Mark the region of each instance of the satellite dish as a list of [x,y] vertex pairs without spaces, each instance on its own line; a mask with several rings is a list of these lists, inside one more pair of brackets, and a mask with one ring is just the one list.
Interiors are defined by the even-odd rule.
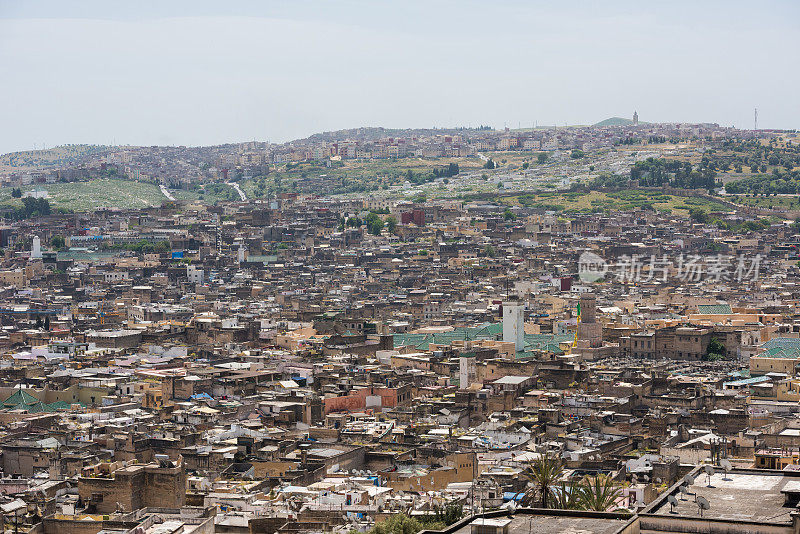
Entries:
[[728,472],[732,470],[733,467],[730,461],[726,459],[722,459],[720,463],[720,464],[724,471],[724,475],[723,480],[729,480],[728,477]]
[[669,495],[668,498],[668,502],[670,505],[670,513],[675,513],[675,507],[677,507],[679,503],[678,502],[678,501],[674,495]]
[[705,474],[707,475],[708,479],[707,487],[712,487],[711,484],[711,478],[714,474],[714,470],[713,466],[707,464],[704,468]]
[[681,494],[681,499],[686,501],[685,496],[688,492],[688,490],[686,486],[682,485],[678,487]]
[[686,475],[684,479],[684,482],[687,487],[692,485],[695,483],[695,479],[694,477],[690,475]]
[[700,514],[701,517],[703,517],[703,512],[710,509],[710,504],[707,499],[699,495],[696,499]]
[[516,510],[516,505],[513,500],[511,501],[509,501],[507,509],[508,509],[509,516],[513,516]]

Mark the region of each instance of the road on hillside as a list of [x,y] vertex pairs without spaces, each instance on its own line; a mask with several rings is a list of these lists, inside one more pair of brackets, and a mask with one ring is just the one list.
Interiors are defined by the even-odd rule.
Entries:
[[176,200],[174,196],[170,193],[164,184],[160,184],[160,188],[162,193],[166,196],[167,199],[171,201],[175,201]]
[[238,183],[232,182],[227,182],[225,183],[233,188],[234,188],[239,195],[242,201],[246,201],[247,197],[243,191],[240,187]]

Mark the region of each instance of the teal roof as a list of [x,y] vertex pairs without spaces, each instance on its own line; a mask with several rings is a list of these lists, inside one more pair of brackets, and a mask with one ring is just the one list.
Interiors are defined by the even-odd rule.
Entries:
[[760,357],[781,358],[796,358],[800,357],[800,339],[794,338],[775,338],[762,344],[760,347],[766,350],[756,356]]
[[29,393],[19,388],[3,402],[3,408],[10,410],[22,410],[31,413],[53,412],[70,409],[71,404],[64,401],[58,401],[48,404],[44,403]]
[[4,407],[9,408],[16,409],[17,406],[22,404],[27,405],[34,405],[42,402],[41,401],[29,393],[21,389],[18,389],[2,403]]
[[732,310],[729,304],[716,304],[712,305],[698,305],[698,313],[706,315],[721,314],[733,314]]
[[770,378],[765,376],[758,376],[760,377],[755,377],[737,380],[722,383],[725,386],[739,386],[750,385],[770,381]]
[[394,347],[407,346],[413,346],[421,350],[427,350],[431,343],[444,345],[448,345],[457,340],[498,339],[502,332],[502,323],[489,323],[476,327],[457,327],[453,331],[427,334],[394,334]]
[[[488,323],[478,327],[460,327],[448,332],[425,334],[394,334],[394,347],[412,346],[419,350],[428,350],[429,344],[450,345],[453,341],[466,340],[491,339],[496,340],[502,339],[502,323]],[[550,334],[524,334],[524,349],[517,354],[517,358],[533,357],[533,351],[545,351],[560,354],[564,352],[559,348],[560,343],[573,341],[574,333],[556,335]]]
[[800,339],[796,338],[784,338],[780,337],[778,338],[774,338],[762,344],[761,347],[768,349],[776,348],[791,349],[800,349]]
[[65,401],[57,401],[52,403],[44,405],[45,407],[45,411],[51,411],[70,410],[71,404]]

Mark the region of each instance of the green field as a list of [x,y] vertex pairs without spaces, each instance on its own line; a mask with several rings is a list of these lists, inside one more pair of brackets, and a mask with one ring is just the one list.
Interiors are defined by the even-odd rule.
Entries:
[[[115,178],[96,178],[89,181],[47,184],[39,184],[21,187],[22,192],[43,190],[48,192],[48,199],[53,209],[66,209],[78,212],[82,212],[111,207],[127,209],[153,207],[161,206],[167,199],[156,184]],[[168,189],[177,200],[198,201],[209,204],[227,200],[238,200],[238,196],[232,188],[224,184],[211,184],[192,190]],[[12,188],[0,188],[0,207],[22,207],[22,200],[11,198]]]
[[[166,199],[157,185],[128,180],[109,178],[99,178],[84,182],[40,184],[22,187],[23,192],[34,190],[44,190],[48,192],[50,204],[54,209],[63,208],[78,212],[90,211],[95,209],[112,207],[125,208],[140,208],[160,206]],[[6,206],[21,206],[21,200],[11,198],[12,188],[0,188],[0,203]]]
[[617,192],[610,192],[592,191],[587,193],[579,192],[549,192],[531,193],[506,197],[502,199],[513,205],[542,208],[555,211],[585,213],[609,213],[615,211],[631,211],[638,208],[652,209],[656,211],[684,216],[688,216],[689,210],[697,208],[707,211],[731,211],[728,207],[720,203],[704,199],[668,195],[656,192],[636,190],[624,190]]
[[444,169],[451,163],[457,163],[461,172],[481,168],[484,163],[477,157],[437,158],[405,157],[394,159],[364,160],[346,160],[334,163],[330,168],[319,162],[304,162],[297,164],[282,165],[268,175],[242,181],[240,185],[249,198],[260,198],[280,192],[304,191],[303,183],[304,179],[323,178],[324,182],[330,184],[327,191],[321,191],[316,187],[307,192],[334,194],[375,190],[405,182],[408,171],[418,175],[429,175],[435,168]]
[[800,195],[789,195],[785,196],[781,195],[765,196],[727,195],[726,198],[733,202],[746,206],[765,208],[800,210]]

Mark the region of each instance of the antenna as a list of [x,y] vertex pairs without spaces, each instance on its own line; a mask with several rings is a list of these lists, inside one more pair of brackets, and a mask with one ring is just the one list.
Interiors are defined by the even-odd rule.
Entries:
[[675,510],[679,503],[678,502],[674,495],[669,495],[668,498],[668,502],[670,506],[670,513],[676,513]]
[[697,503],[699,510],[700,516],[702,519],[704,510],[706,510],[710,509],[710,504],[706,498],[698,495],[697,499]]

